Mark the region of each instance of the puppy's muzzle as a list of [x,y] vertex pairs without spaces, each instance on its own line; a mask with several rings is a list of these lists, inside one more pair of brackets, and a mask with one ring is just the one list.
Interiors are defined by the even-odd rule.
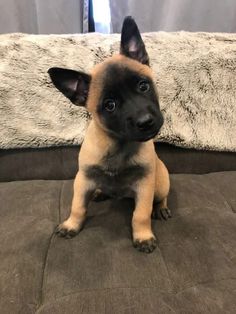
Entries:
[[161,114],[156,116],[153,115],[149,113],[146,113],[138,118],[136,122],[136,126],[137,138],[139,141],[146,141],[150,139],[155,137],[158,133],[163,124],[163,118]]
[[147,131],[153,129],[155,122],[153,118],[150,114],[147,114],[138,119],[136,124],[137,128],[141,131]]

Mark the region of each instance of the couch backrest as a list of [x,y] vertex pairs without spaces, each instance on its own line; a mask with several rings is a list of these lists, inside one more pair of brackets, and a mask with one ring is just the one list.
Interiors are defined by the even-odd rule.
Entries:
[[[0,150],[0,181],[6,181],[44,179],[56,180],[69,179],[73,179],[78,169],[78,159],[79,147],[56,147],[52,148],[32,149]],[[168,144],[160,143],[156,145],[156,149],[159,156],[165,163],[171,174],[172,173],[194,173],[198,174],[205,173],[223,171],[236,170],[236,153],[205,151],[199,151],[192,149],[186,149],[175,147]]]

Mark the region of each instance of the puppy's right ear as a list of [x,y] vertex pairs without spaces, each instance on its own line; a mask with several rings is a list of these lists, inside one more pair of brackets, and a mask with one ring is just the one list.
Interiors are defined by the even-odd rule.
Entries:
[[89,88],[89,85],[91,81],[91,76],[85,73],[72,70],[54,67],[48,70],[48,72],[52,81],[56,88],[64,94],[73,104],[78,105],[85,106],[87,100]]

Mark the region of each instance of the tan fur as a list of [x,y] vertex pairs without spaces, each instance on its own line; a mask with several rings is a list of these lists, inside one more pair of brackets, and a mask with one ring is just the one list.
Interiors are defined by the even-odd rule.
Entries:
[[[169,190],[169,177],[168,172],[164,164],[156,155],[154,147],[153,140],[149,140],[149,141],[142,143],[140,151],[133,159],[133,163],[149,164],[149,172],[147,176],[138,182],[135,187],[137,193],[136,204],[132,220],[133,236],[133,240],[144,241],[151,238],[155,238],[151,229],[151,216],[154,198],[162,208],[167,206],[167,197]],[[80,170],[76,177],[74,185],[74,195],[70,217],[60,226],[63,228],[67,228],[72,230],[79,231],[84,220],[86,212],[86,204],[84,204],[84,196],[90,187],[96,190],[96,186],[84,176],[84,172],[87,167],[92,165],[99,164],[113,144],[112,140],[107,135],[105,131],[93,120],[92,120],[88,128],[85,139],[80,150],[79,159]]]
[[[152,233],[151,226],[151,216],[153,205],[154,194],[155,184],[155,176],[153,175],[155,172],[155,161],[151,161],[151,166],[149,174],[142,180],[139,181],[136,188],[137,197],[136,198],[136,204],[132,219],[133,237],[133,241],[144,241],[149,239],[154,238],[154,234]],[[151,156],[154,157],[153,153]]]
[[[74,195],[70,217],[63,223],[58,228],[63,229],[71,230],[75,232],[79,231],[84,221],[87,207],[86,200],[86,193],[90,190],[95,191],[97,187],[94,182],[88,180],[85,173],[88,166],[100,165],[103,159],[114,145],[113,141],[100,121],[96,113],[96,106],[102,90],[102,86],[103,76],[107,66],[112,62],[126,67],[146,76],[152,77],[152,73],[149,67],[138,62],[120,55],[117,55],[110,58],[95,67],[92,73],[92,78],[87,105],[88,109],[92,114],[93,118],[88,127],[85,138],[80,151],[79,158],[79,165],[80,169],[75,179],[74,188]],[[169,190],[169,174],[163,162],[157,157],[154,146],[153,140],[142,143],[138,152],[129,163],[134,164],[148,165],[148,171],[145,177],[133,184],[133,189],[136,193],[135,208],[132,221],[133,237],[133,241],[141,242],[150,240],[155,238],[151,228],[151,216],[153,208],[153,201],[158,202],[159,208],[167,207],[167,197]]]
[[[170,184],[168,171],[164,163],[156,156],[156,174],[155,193],[155,202],[160,202],[163,200],[165,200],[167,195],[168,195],[169,191]],[[163,207],[167,207],[167,201],[166,201]]]

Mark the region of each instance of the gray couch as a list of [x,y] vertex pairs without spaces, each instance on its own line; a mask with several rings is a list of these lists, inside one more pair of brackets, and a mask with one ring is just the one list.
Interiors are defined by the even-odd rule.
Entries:
[[117,201],[113,200],[96,203],[92,202],[88,214],[87,223],[79,235],[69,241],[54,235],[54,227],[67,217],[70,209],[73,179],[77,170],[77,155],[80,147],[67,147],[40,149],[0,150],[0,232],[1,236],[0,289],[0,314],[55,313],[117,314],[122,313],[138,314],[195,313],[236,313],[236,172],[236,153],[211,152],[183,149],[165,144],[157,144],[158,153],[165,162],[171,173],[171,189],[169,199],[169,206],[172,210],[173,217],[167,222],[153,221],[153,228],[158,240],[158,248],[151,254],[140,253],[132,247],[130,222],[134,203],[130,200]]

